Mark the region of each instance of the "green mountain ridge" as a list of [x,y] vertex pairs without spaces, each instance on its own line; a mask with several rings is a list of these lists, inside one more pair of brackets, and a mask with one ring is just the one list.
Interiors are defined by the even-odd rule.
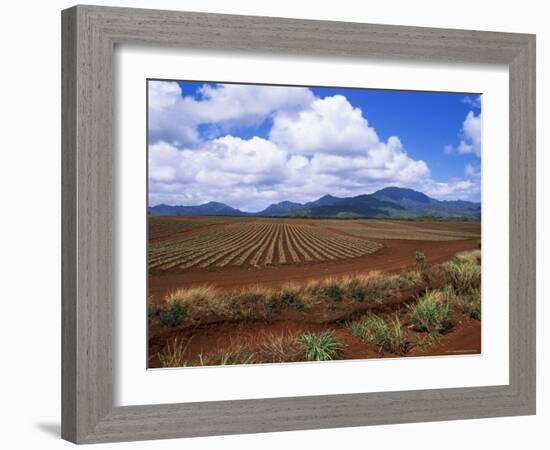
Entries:
[[175,216],[198,215],[286,217],[308,217],[315,218],[319,217],[338,218],[363,217],[384,218],[415,218],[428,216],[442,218],[460,218],[479,219],[481,215],[481,204],[462,200],[448,201],[437,200],[430,197],[421,192],[410,189],[391,186],[374,192],[375,193],[342,198],[326,195],[314,201],[308,202],[303,204],[289,201],[284,201],[270,205],[265,209],[259,212],[253,213],[244,212],[219,202],[211,202],[197,206],[169,205],[161,204],[147,208],[150,215],[171,215]]

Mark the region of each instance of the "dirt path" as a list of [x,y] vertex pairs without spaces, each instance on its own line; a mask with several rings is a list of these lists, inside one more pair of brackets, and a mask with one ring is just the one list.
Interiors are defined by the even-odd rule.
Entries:
[[479,238],[465,240],[445,241],[375,240],[385,246],[373,254],[347,260],[334,261],[296,265],[285,265],[254,269],[250,268],[231,267],[220,270],[193,270],[177,272],[155,273],[149,275],[149,295],[155,299],[160,299],[168,292],[177,288],[203,284],[211,284],[221,289],[229,290],[251,285],[279,286],[287,282],[299,282],[331,276],[340,276],[348,274],[361,273],[377,270],[388,272],[394,272],[414,267],[415,263],[415,252],[419,251],[425,254],[430,264],[442,263],[450,259],[458,252],[478,248]]

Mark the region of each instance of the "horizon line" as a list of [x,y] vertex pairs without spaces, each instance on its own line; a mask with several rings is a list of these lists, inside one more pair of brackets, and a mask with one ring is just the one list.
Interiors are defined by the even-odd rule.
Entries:
[[[244,211],[225,202],[215,200],[211,200],[203,203],[195,204],[178,204],[158,203],[154,205],[147,204],[147,208],[153,208],[158,206],[183,207],[197,207],[209,204],[210,203],[215,203],[222,204],[238,211],[249,214],[256,214],[262,212],[271,206],[286,202],[297,203],[303,205],[304,203],[290,200],[282,200],[275,203],[271,203],[262,209],[257,211]],[[384,189],[390,188],[394,188],[410,190],[424,195],[431,199],[443,202],[447,202],[460,201],[478,204],[481,205],[481,199],[477,201],[459,199],[451,200],[443,200],[432,197],[420,191],[410,188],[406,188],[395,186],[387,186],[387,187],[376,190],[368,194],[362,194],[346,197],[340,197],[330,194],[325,194],[313,200],[306,201],[306,203],[315,201],[328,196],[339,199],[346,198],[354,198],[365,195],[372,195]]]

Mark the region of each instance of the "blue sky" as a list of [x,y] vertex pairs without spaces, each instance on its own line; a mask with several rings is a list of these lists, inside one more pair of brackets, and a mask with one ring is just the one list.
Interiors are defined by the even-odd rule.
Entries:
[[247,211],[257,210],[282,200],[309,201],[327,193],[341,196],[368,193],[391,184],[420,190],[435,198],[480,201],[481,97],[475,94],[308,87],[293,87],[160,81],[149,81],[149,204],[199,204],[208,201],[219,201]]

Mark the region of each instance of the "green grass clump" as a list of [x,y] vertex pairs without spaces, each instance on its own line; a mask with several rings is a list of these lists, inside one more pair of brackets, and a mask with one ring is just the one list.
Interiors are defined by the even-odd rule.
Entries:
[[454,258],[452,261],[446,264],[446,270],[449,281],[453,287],[457,294],[461,295],[470,293],[481,286],[481,267],[469,260]]
[[366,321],[362,320],[358,321],[357,321],[349,323],[348,326],[350,332],[354,337],[361,338],[361,339],[365,338],[367,334]]
[[313,291],[322,299],[335,302],[339,302],[343,300],[344,296],[344,291],[341,285],[341,281],[334,279],[328,279],[314,287]]
[[447,284],[440,290],[443,302],[447,303],[450,307],[455,302],[456,296],[453,286],[449,284]]
[[341,344],[337,339],[332,331],[327,331],[317,334],[310,334],[310,333],[302,335],[300,339],[304,349],[306,361],[325,361],[332,360],[340,354],[343,348]]
[[416,283],[416,279],[414,277],[411,273],[403,273],[405,274],[400,274],[396,279],[395,284],[397,288],[405,288],[413,285]]
[[469,294],[460,298],[459,303],[460,308],[464,314],[472,319],[477,320],[481,320],[481,294],[479,289],[476,289]]
[[363,284],[357,281],[354,281],[349,284],[349,294],[352,299],[358,302],[363,302],[368,293],[368,287]]
[[285,288],[280,292],[272,294],[267,302],[267,308],[269,313],[273,313],[278,311],[284,307],[289,306],[293,307],[298,310],[302,310],[306,307],[299,293],[296,289],[290,288]]
[[439,291],[427,291],[415,304],[411,306],[412,318],[412,322],[418,330],[438,334],[448,329],[451,324],[451,307],[450,302],[444,300],[443,294]]
[[160,310],[158,314],[159,316],[159,320],[162,326],[168,326],[175,327],[181,324],[182,319],[186,318],[187,312],[185,307],[178,303],[172,303],[167,310]]
[[397,316],[392,320],[389,325],[381,318],[372,313],[361,320],[350,324],[350,331],[354,337],[365,338],[370,342],[376,346],[379,353],[389,352],[399,354],[404,354],[408,351],[409,345],[403,333],[402,326]]

